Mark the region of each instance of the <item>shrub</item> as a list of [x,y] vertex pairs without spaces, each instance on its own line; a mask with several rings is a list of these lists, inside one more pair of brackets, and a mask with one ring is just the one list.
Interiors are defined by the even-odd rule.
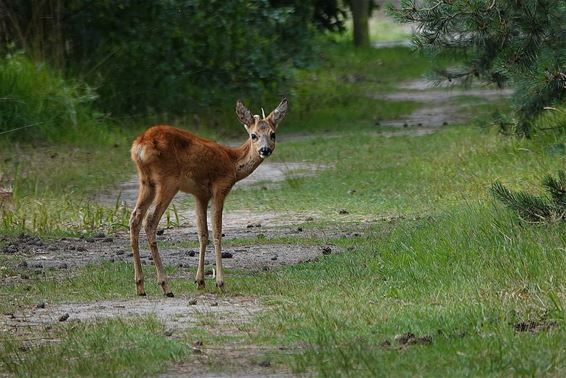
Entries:
[[237,95],[258,100],[268,93],[272,96],[288,78],[291,67],[304,60],[310,48],[310,6],[300,6],[273,8],[267,0],[236,0],[227,2],[218,0],[162,1],[143,2],[118,0],[93,3],[69,19],[65,26],[65,35],[71,42],[69,53],[70,62],[86,74],[86,80],[97,85],[103,108],[115,113],[164,113],[182,114],[229,99],[231,104]]
[[86,85],[73,81],[65,80],[62,76],[51,69],[45,64],[34,63],[22,54],[13,54],[0,59],[0,134],[1,139],[20,140],[56,140],[78,137],[88,137],[87,130],[103,127],[92,113],[90,105],[95,98],[93,91]]

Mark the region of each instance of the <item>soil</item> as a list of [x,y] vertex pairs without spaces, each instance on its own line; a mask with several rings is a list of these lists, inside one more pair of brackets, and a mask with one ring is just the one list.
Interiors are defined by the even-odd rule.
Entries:
[[[43,303],[28,309],[24,309],[9,315],[11,323],[18,324],[22,326],[49,324],[65,321],[88,321],[119,317],[132,317],[154,315],[164,324],[166,333],[172,337],[178,337],[180,332],[196,326],[209,330],[214,334],[229,335],[236,332],[241,325],[250,321],[262,309],[257,298],[249,297],[221,297],[211,294],[201,294],[193,297],[183,296],[172,298],[158,297],[160,298],[136,297],[132,299],[116,300],[108,300],[92,302],[72,302],[52,305]],[[206,324],[201,319],[215,320]]]
[[[269,213],[257,214],[253,217],[245,211],[240,211],[226,217],[227,223],[224,228],[223,265],[228,268],[250,270],[268,270],[286,265],[310,261],[328,253],[329,249],[334,253],[342,252],[340,248],[330,247],[326,242],[319,245],[299,244],[269,243],[270,239],[281,237],[300,239],[333,239],[339,237],[360,237],[366,232],[357,225],[345,224],[322,230],[292,226],[292,220]],[[14,257],[13,261],[18,261],[18,267],[24,269],[67,269],[105,262],[131,261],[131,252],[128,232],[122,231],[111,235],[99,234],[92,237],[66,237],[55,240],[49,240],[23,235],[16,238],[4,238],[5,245],[0,252]],[[185,268],[196,267],[199,253],[196,230],[192,225],[169,229],[160,229],[157,236],[160,253],[165,265]],[[149,265],[153,263],[142,232],[140,240],[140,250],[143,264]],[[205,265],[214,265],[214,248],[208,244]],[[240,245],[242,239],[250,239],[250,245],[230,246],[230,240],[238,239]],[[303,224],[307,218],[298,215],[296,219],[297,224]],[[187,247],[187,242],[192,242],[193,247]],[[257,240],[261,240],[261,244],[257,244]]]
[[[4,249],[10,254],[17,256],[19,260],[18,266],[23,269],[66,269],[107,262],[131,261],[131,254],[128,240],[125,234],[115,234],[114,238],[66,238],[51,242],[46,242],[41,246],[31,245],[14,240],[8,241],[8,246]],[[299,263],[313,260],[327,253],[327,245],[267,244],[240,246],[223,246],[223,266],[227,268],[253,270],[267,270],[286,265]],[[185,268],[197,266],[199,252],[197,247],[189,248],[183,246],[185,240],[196,240],[196,234],[186,239],[182,236],[194,233],[176,229],[168,230],[167,234],[157,237],[163,242],[159,244],[160,254],[166,266],[175,266]],[[313,233],[280,229],[272,233],[268,230],[261,232],[255,230],[247,237],[263,235],[269,232],[271,236],[280,235],[293,235],[300,238],[307,237]],[[141,245],[142,264],[147,265],[153,264],[152,259],[145,245]],[[214,261],[214,252],[212,246],[208,246],[205,264],[213,267]],[[335,253],[342,251],[337,248],[331,248]],[[350,231],[344,231],[343,235],[352,235]],[[114,240],[107,243],[108,239]]]
[[[51,305],[43,303],[14,313],[0,315],[3,319],[1,331],[28,340],[26,348],[30,348],[34,345],[56,341],[49,337],[49,331],[54,323],[90,321],[119,317],[123,318],[153,315],[164,325],[164,336],[186,342],[188,338],[191,345],[189,355],[185,361],[176,363],[160,377],[195,376],[199,377],[236,376],[258,377],[263,376],[292,376],[285,367],[273,365],[264,355],[276,351],[274,347],[261,347],[239,343],[238,338],[245,336],[242,326],[253,321],[254,317],[264,309],[260,304],[257,298],[240,296],[232,297],[221,297],[211,294],[201,294],[193,297],[184,296],[172,298],[150,298],[138,297],[131,299],[90,302],[74,302]],[[208,345],[196,336],[191,338],[191,329],[205,330],[215,336],[234,336],[221,345]],[[48,336],[38,338],[38,329]],[[213,370],[221,368],[221,372]]]
[[[387,127],[401,129],[397,130],[380,131],[380,135],[387,137],[406,135],[419,136],[430,134],[436,132],[443,126],[463,123],[478,117],[477,107],[506,98],[512,95],[512,91],[507,89],[496,89],[489,87],[476,87],[465,89],[452,85],[436,85],[430,81],[421,79],[404,83],[399,86],[399,90],[390,93],[374,95],[374,98],[398,101],[414,101],[424,104],[408,116],[393,120],[378,121],[378,127]],[[458,98],[471,97],[473,101],[458,101]]]

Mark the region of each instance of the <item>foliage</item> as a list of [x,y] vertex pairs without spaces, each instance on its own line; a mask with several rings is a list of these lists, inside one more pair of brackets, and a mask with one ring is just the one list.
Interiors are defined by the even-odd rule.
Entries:
[[531,122],[534,117],[540,114],[545,107],[561,102],[566,93],[566,3],[561,0],[492,1],[478,0],[428,0],[422,1],[404,0],[399,9],[392,12],[399,21],[418,24],[419,31],[414,40],[416,47],[434,57],[450,54],[457,54],[464,57],[464,66],[439,72],[444,78],[469,81],[477,77],[500,86],[509,85],[515,88],[516,109],[519,117],[517,132],[528,137],[531,131]]
[[117,8],[114,2],[100,2],[77,15],[65,34],[77,39],[77,47],[73,52],[73,60],[89,68],[96,67],[95,75],[101,75],[99,90],[104,108],[117,113],[124,112],[143,113],[147,111],[181,114],[238,95],[258,99],[276,91],[288,77],[289,69],[308,43],[310,32],[303,13],[295,13],[288,8],[273,9],[263,0],[241,0],[228,2],[195,0],[185,2],[169,1],[134,3],[122,0]]
[[[27,0],[6,6],[12,28],[6,28],[18,47],[32,50],[50,43],[52,56],[42,50],[40,54],[29,53],[33,56],[39,55],[51,62],[59,62],[64,55],[66,72],[79,73],[90,83],[98,88],[99,101],[105,109],[115,114],[140,114],[165,112],[178,115],[230,99],[230,105],[236,96],[258,99],[278,91],[289,77],[291,68],[305,63],[311,57],[311,22],[313,7],[311,3],[296,1],[288,6],[274,7],[266,0],[238,0],[227,2],[216,0],[175,0],[145,1],[115,0],[94,1],[78,0],[67,2],[45,1],[41,7],[33,0]],[[49,19],[61,24],[46,31],[46,35],[18,33],[21,29],[30,30],[41,29],[40,19]],[[52,43],[55,30],[62,36]],[[28,38],[36,38],[44,42],[32,43]]]
[[522,219],[532,222],[545,222],[563,220],[566,214],[566,173],[560,170],[556,178],[550,175],[544,177],[543,182],[544,187],[550,196],[543,197],[534,195],[524,192],[513,192],[499,182],[495,182],[491,187],[491,191],[494,196],[509,208],[517,212]]
[[75,140],[97,137],[104,132],[105,126],[90,106],[95,98],[93,91],[87,86],[76,81],[66,80],[59,74],[44,64],[35,63],[21,54],[13,54],[0,59],[0,135],[1,139],[20,140]]
[[314,5],[313,20],[316,26],[321,29],[336,32],[345,32],[345,22],[347,17],[347,13],[343,6],[342,2],[339,0],[313,0]]
[[[347,11],[350,1],[338,0],[311,0],[312,5],[312,22],[319,30],[326,31],[343,33],[346,30],[345,23],[348,17],[348,13]],[[270,0],[270,4],[275,7],[290,6],[295,6],[298,4],[308,5],[310,1],[298,0]]]

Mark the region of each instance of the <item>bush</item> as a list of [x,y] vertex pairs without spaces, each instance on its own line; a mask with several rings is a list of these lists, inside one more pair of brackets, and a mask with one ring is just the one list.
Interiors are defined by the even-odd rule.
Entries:
[[309,24],[311,6],[301,6],[273,8],[267,0],[236,0],[228,2],[216,0],[166,1],[145,2],[117,0],[93,3],[69,19],[65,26],[65,37],[72,42],[69,51],[70,62],[86,75],[87,81],[97,86],[103,108],[115,113],[145,114],[166,112],[180,114],[197,110],[204,106],[216,105],[229,98],[231,104],[238,96],[259,100],[268,94],[272,96],[288,78],[291,67],[302,61],[308,55],[311,32]]
[[285,86],[294,68],[309,64],[313,55],[315,28],[328,29],[339,28],[344,16],[336,3],[317,0],[233,0],[228,2],[219,0],[103,0],[99,1],[77,0],[63,2],[56,0],[21,0],[16,2],[0,2],[0,14],[6,15],[0,23],[0,51],[10,45],[22,50],[35,61],[47,62],[67,75],[80,78],[97,89],[99,107],[115,115],[147,115],[158,114],[163,118],[207,110],[233,103],[237,97],[256,102],[284,94]]
[[81,139],[87,138],[96,133],[96,129],[105,127],[93,115],[89,105],[96,97],[87,85],[67,80],[44,64],[36,64],[21,54],[16,54],[0,59],[0,134],[0,139],[21,140],[58,140],[74,138]]

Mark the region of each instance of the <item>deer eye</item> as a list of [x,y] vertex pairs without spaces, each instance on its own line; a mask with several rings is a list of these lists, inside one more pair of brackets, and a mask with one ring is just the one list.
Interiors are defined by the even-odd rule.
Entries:
[[254,142],[255,141],[258,139],[257,135],[253,133],[252,135],[251,133],[251,138]]
[[272,140],[276,140],[276,134],[275,133],[271,133],[271,138]]

